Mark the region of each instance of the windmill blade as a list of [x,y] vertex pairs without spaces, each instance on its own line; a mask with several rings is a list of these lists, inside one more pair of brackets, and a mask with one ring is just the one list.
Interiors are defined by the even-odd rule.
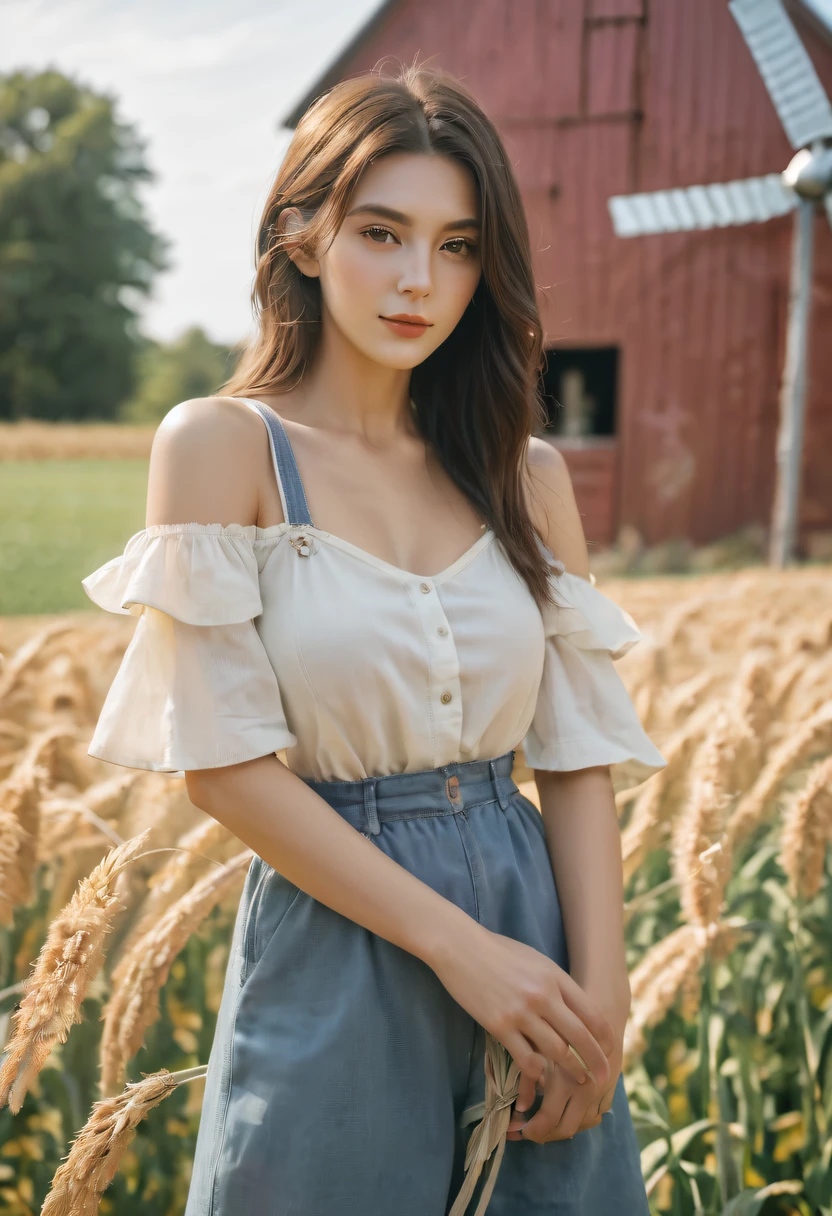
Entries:
[[607,200],[616,236],[622,237],[708,229],[766,221],[789,212],[796,206],[796,194],[783,184],[780,174],[774,173],[766,176],[708,185],[612,197]]
[[729,8],[739,27],[757,66],[792,147],[799,150],[815,140],[832,137],[832,107],[806,50],[780,0],[729,0]]

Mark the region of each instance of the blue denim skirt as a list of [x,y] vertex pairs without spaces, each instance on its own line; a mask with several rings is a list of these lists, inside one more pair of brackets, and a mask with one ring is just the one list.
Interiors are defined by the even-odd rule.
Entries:
[[[255,855],[250,865],[238,910],[206,1083],[185,1216],[446,1216],[463,1181],[465,1149],[484,1097],[484,1029],[453,999],[426,963],[310,897]],[[307,783],[353,826],[398,863],[495,932],[523,941],[567,968],[564,931],[541,815],[512,781],[513,751],[496,758],[362,780]],[[648,1216],[639,1153],[623,1084],[619,1081],[611,1111],[597,1127],[550,1144],[508,1140],[487,1216]]]

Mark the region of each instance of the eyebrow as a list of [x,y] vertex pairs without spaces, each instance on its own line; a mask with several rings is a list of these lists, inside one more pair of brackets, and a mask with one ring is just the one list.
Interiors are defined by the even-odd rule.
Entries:
[[[370,213],[380,215],[397,222],[412,227],[412,219],[404,213],[385,205],[373,203],[366,203],[355,208],[347,213],[347,217],[363,213]],[[479,230],[480,225],[477,219],[469,217],[450,222],[443,227],[442,231],[462,228],[475,229]]]

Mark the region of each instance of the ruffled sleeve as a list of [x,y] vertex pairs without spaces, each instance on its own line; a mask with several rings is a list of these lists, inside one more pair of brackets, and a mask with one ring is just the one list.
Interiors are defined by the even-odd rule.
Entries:
[[277,678],[254,622],[262,610],[253,526],[185,523],[154,525],[132,536],[122,552],[80,581],[89,599],[108,611],[138,616],[137,626],[106,696],[87,754],[127,767],[173,772],[232,765],[295,745],[298,741],[286,722]]
[[631,616],[584,578],[567,572],[563,564],[549,555],[554,595],[558,604],[544,607],[545,651],[543,673],[533,720],[523,743],[527,766],[543,770],[564,771],[629,761],[643,778],[666,766],[666,761],[644,730],[633,703],[613,663],[625,654],[643,637]]

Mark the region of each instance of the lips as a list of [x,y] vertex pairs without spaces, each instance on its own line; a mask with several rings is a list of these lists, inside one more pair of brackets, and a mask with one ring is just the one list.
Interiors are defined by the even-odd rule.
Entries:
[[430,327],[428,323],[419,321],[415,319],[412,320],[404,316],[394,317],[387,317],[381,316],[380,318],[392,331],[400,336],[412,338],[420,336]]

